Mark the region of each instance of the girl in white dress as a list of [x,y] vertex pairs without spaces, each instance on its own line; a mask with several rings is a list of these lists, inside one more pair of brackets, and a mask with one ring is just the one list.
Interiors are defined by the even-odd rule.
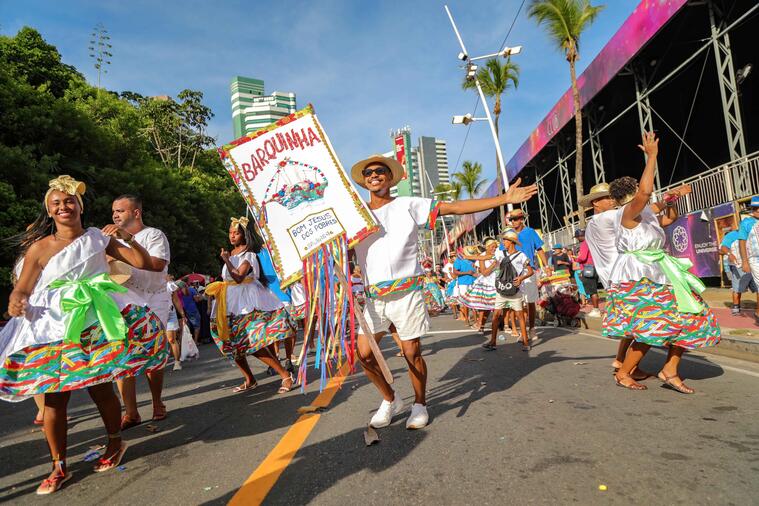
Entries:
[[485,323],[490,312],[494,309],[495,305],[496,290],[495,285],[495,272],[499,262],[495,258],[495,253],[498,247],[498,241],[493,238],[486,238],[484,241],[485,252],[483,256],[477,257],[477,267],[479,275],[474,282],[462,296],[461,300],[463,304],[473,310],[477,311],[476,327],[479,331],[483,331]]
[[67,437],[67,406],[71,391],[86,388],[97,407],[109,436],[103,456],[94,467],[95,472],[107,471],[119,465],[126,449],[120,433],[120,403],[111,385],[114,380],[164,368],[168,354],[168,348],[162,324],[133,294],[110,279],[106,254],[143,270],[150,265],[150,255],[124,230],[115,225],[108,225],[102,231],[95,228],[83,229],[81,218],[85,185],[67,175],[50,181],[43,212],[27,231],[12,239],[19,245],[23,263],[19,278],[9,299],[8,313],[13,317],[0,334],[0,395],[4,400],[15,401],[37,394],[44,394],[44,431],[53,461],[53,472],[38,486],[37,495],[55,493],[71,476],[66,467]]
[[244,376],[244,383],[232,391],[241,392],[255,388],[257,384],[247,360],[247,354],[253,355],[275,371],[283,379],[278,393],[286,393],[294,387],[294,377],[285,370],[277,359],[273,347],[274,343],[292,338],[295,332],[284,306],[272,291],[267,288],[255,250],[260,249],[262,242],[256,233],[248,227],[248,218],[231,218],[229,237],[232,251],[221,250],[220,256],[224,262],[221,282],[212,283],[206,287],[205,294],[215,297],[215,315],[211,327],[212,337],[222,353],[234,360]]

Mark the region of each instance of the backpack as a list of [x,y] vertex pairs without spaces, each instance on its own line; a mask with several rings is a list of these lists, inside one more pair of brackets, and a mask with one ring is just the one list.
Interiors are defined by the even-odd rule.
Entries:
[[511,256],[505,256],[499,267],[499,274],[496,280],[496,290],[500,295],[508,297],[516,295],[519,291],[519,287],[514,285],[514,281],[517,276],[517,273],[512,263],[513,259],[520,253],[518,252]]

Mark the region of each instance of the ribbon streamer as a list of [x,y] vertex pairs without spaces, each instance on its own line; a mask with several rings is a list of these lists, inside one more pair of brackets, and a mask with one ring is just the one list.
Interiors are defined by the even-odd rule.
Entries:
[[112,281],[108,273],[102,273],[92,277],[79,280],[55,280],[50,285],[50,289],[64,288],[61,297],[61,308],[63,312],[68,314],[64,335],[64,342],[79,344],[82,332],[85,328],[86,318],[89,308],[93,309],[106,337],[107,341],[118,341],[127,339],[127,327],[119,308],[108,292],[127,293],[128,289]]
[[356,337],[353,313],[354,302],[351,289],[345,290],[336,278],[336,270],[349,276],[347,237],[343,235],[321,246],[314,252],[303,260],[303,277],[302,282],[305,290],[307,310],[304,333],[304,346],[301,351],[298,378],[302,391],[306,387],[307,373],[308,339],[312,331],[315,335],[316,355],[314,361],[314,367],[320,370],[320,392],[325,385],[327,379],[342,366],[343,361],[347,360],[352,370],[355,365],[355,353]]
[[702,280],[689,271],[693,265],[690,259],[673,257],[669,255],[662,249],[652,249],[650,250],[638,250],[629,252],[642,262],[649,265],[657,263],[672,286],[679,312],[698,314],[705,308],[693,295],[693,292],[700,294],[705,290],[705,285]]

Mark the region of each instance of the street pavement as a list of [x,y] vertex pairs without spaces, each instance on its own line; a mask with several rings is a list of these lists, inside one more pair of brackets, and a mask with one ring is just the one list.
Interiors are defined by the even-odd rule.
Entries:
[[[422,343],[429,371],[428,400],[431,423],[425,430],[406,431],[405,412],[388,428],[378,430],[380,443],[365,446],[364,427],[381,399],[361,373],[349,376],[266,497],[265,504],[579,504],[757,504],[759,495],[759,364],[691,352],[683,363],[682,374],[697,393],[689,397],[665,388],[656,380],[648,380],[649,391],[636,392],[614,387],[610,364],[617,343],[585,329],[540,329],[541,338],[528,354],[510,338],[491,353],[480,348],[483,337],[445,315],[434,318],[431,333]],[[36,410],[32,401],[0,405],[0,501],[16,504],[117,505],[164,504],[226,504],[299,418],[297,408],[310,404],[318,394],[318,384],[277,396],[278,379],[266,377],[262,364],[250,358],[260,386],[250,393],[234,394],[230,389],[241,382],[236,369],[209,344],[201,347],[201,359],[176,372],[167,370],[165,398],[170,417],[156,424],[160,431],[151,433],[145,423],[124,433],[129,446],[121,469],[95,475],[82,459],[92,446],[105,442],[105,433],[94,406],[83,391],[72,395],[68,463],[75,476],[60,492],[44,499],[33,492],[51,468],[42,433],[31,425]],[[396,380],[396,389],[408,408],[414,399],[403,361],[388,336],[382,346]],[[150,417],[150,404],[144,378],[139,380],[142,419]],[[665,356],[657,350],[645,357],[644,367],[655,372]]]

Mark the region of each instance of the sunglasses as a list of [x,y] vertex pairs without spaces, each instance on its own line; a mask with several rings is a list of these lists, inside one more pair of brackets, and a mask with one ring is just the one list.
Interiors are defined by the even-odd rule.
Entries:
[[519,221],[523,220],[523,217],[521,216],[518,216],[510,218],[511,221]]
[[362,170],[362,175],[365,177],[369,177],[374,174],[381,175],[388,175],[390,171],[387,167],[381,166],[380,167],[370,168],[366,168]]

